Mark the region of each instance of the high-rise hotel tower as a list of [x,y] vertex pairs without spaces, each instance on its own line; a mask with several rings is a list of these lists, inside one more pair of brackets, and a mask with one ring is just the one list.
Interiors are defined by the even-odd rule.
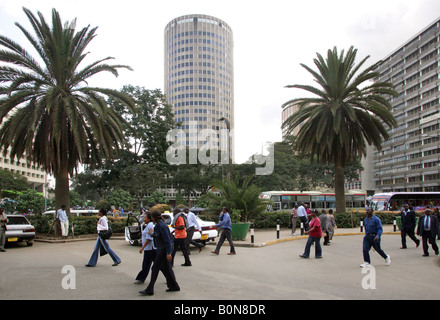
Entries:
[[[164,91],[168,101],[173,107],[175,121],[182,124],[181,128],[185,133],[185,142],[188,147],[199,147],[210,140],[213,145],[221,143],[220,131],[224,132],[228,129],[234,130],[234,79],[233,56],[233,34],[231,28],[223,21],[212,16],[195,14],[178,17],[167,24],[164,34],[165,55],[164,64]],[[211,129],[216,131],[214,140],[200,138],[199,132],[204,129]],[[233,136],[231,135],[223,144],[229,151],[230,158],[233,159]]]
[[371,154],[374,170],[370,171],[374,174],[373,181],[375,190],[384,192],[411,191],[415,192],[440,191],[440,63],[440,18],[436,20],[410,39],[384,59],[378,70],[380,74],[378,81],[389,81],[394,84],[399,96],[390,100],[393,107],[392,111],[398,126],[389,131],[390,139],[383,143],[381,151],[376,150]]

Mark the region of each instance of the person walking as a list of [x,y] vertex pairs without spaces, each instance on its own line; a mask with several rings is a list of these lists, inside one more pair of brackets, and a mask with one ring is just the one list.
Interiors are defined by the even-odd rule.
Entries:
[[404,204],[404,208],[401,212],[401,245],[402,243],[401,249],[405,249],[407,248],[406,239],[407,234],[411,240],[412,239],[415,243],[418,248],[420,244],[420,240],[415,237],[416,218],[415,213],[412,209],[412,207],[410,208],[408,204]]
[[190,260],[189,255],[186,244],[187,232],[186,233],[187,225],[187,220],[184,212],[180,212],[181,209],[175,208],[173,212],[174,214],[174,218],[172,227],[174,228],[174,248],[172,254],[172,258],[171,265],[174,266],[174,258],[178,248],[180,248],[184,256],[185,262],[182,266],[191,266],[192,264]]
[[417,235],[421,236],[422,238],[423,256],[429,256],[428,247],[429,249],[428,243],[431,244],[432,248],[437,256],[439,253],[439,249],[436,243],[436,237],[439,235],[440,231],[439,221],[436,217],[432,215],[430,209],[425,209],[425,214],[419,218],[417,229]]
[[192,240],[195,231],[197,227],[197,229],[200,233],[202,236],[202,231],[200,226],[194,213],[190,211],[188,207],[184,208],[184,210],[185,215],[186,213],[188,223],[188,227],[186,231],[187,232],[187,236],[185,242],[185,246],[186,244],[188,254],[192,254],[190,252],[190,244],[191,244],[198,248],[200,253],[202,251],[203,245],[203,244],[197,242]]
[[0,208],[0,252],[6,252],[5,247],[4,249],[6,237],[6,225],[8,221],[8,220],[3,208]]
[[99,211],[100,218],[97,224],[97,228],[98,234],[93,253],[92,254],[86,267],[95,267],[97,263],[98,259],[98,255],[101,251],[103,248],[107,254],[108,253],[114,262],[112,266],[116,266],[121,263],[121,259],[117,255],[110,247],[108,241],[100,236],[100,232],[109,229],[108,222],[107,213],[106,209],[101,208]]
[[329,239],[328,244],[330,244],[330,242],[333,238],[334,233],[334,229],[337,227],[335,218],[333,214],[333,210],[331,209],[329,209],[327,216],[327,220],[326,229],[328,233]]
[[365,231],[365,235],[363,241],[363,254],[364,262],[359,266],[364,267],[369,267],[371,262],[369,252],[372,246],[376,252],[385,260],[386,265],[390,265],[391,261],[390,256],[385,253],[381,248],[381,236],[383,232],[382,224],[380,218],[373,214],[373,208],[367,208],[366,210],[367,216],[364,221]]
[[320,216],[319,217],[321,228],[322,232],[324,236],[324,241],[323,245],[325,246],[329,245],[329,234],[327,228],[327,215],[325,210],[323,209]]
[[156,247],[156,254],[151,271],[150,283],[145,290],[139,291],[140,294],[145,295],[154,295],[154,287],[160,270],[165,277],[168,289],[166,290],[167,292],[180,291],[180,287],[176,280],[176,278],[170,263],[172,259],[173,243],[169,229],[167,225],[162,218],[160,212],[156,211],[152,211],[152,219],[155,224],[153,235],[154,243]]
[[220,238],[215,250],[210,253],[212,253],[218,255],[223,244],[226,239],[228,240],[230,247],[230,251],[227,255],[235,255],[236,253],[232,238],[232,236],[231,231],[232,233],[231,221],[230,216],[228,212],[230,208],[224,207],[223,207],[221,213],[219,217],[219,223],[214,226],[217,228],[221,226],[223,228],[222,231]]
[[151,266],[156,256],[156,249],[153,242],[154,223],[152,222],[152,218],[151,213],[148,212],[144,214],[144,221],[146,224],[146,226],[142,232],[142,248],[138,251],[142,254],[143,253],[142,269],[137,275],[134,284],[143,284],[147,277]]
[[67,238],[68,233],[69,229],[69,220],[66,211],[66,206],[64,205],[62,205],[60,209],[57,210],[56,217],[60,221],[61,233],[61,237],[63,238]]
[[297,210],[298,206],[296,205],[295,205],[292,210],[291,212],[291,216],[292,234],[290,235],[295,236],[296,236],[296,232],[297,222],[298,217]]
[[303,201],[299,207],[298,207],[297,211],[297,215],[300,220],[303,224],[305,232],[309,230],[309,226],[308,217],[306,209],[304,202]]
[[318,215],[318,210],[310,210],[311,220],[309,225],[310,229],[304,232],[309,235],[305,248],[304,253],[299,257],[304,258],[309,258],[311,246],[313,242],[315,245],[315,258],[318,259],[322,258],[322,249],[320,244],[320,240],[322,236],[321,222],[317,215]]

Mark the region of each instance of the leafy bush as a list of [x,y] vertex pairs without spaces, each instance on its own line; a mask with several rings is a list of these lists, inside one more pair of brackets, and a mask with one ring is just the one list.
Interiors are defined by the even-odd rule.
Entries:
[[[71,235],[71,229],[73,224],[74,228],[74,232],[75,236],[81,235],[92,234],[97,234],[97,224],[99,217],[97,216],[84,217],[84,216],[76,217],[78,216],[70,216],[69,219],[69,235]],[[53,216],[49,215],[44,216],[38,215],[27,216],[27,217],[35,228],[37,234],[46,234],[49,232],[51,224],[53,224],[54,220]],[[114,233],[124,233],[127,218],[112,217],[108,217],[110,225]],[[51,228],[51,233],[53,233],[55,229]]]
[[53,216],[49,215],[27,215],[26,217],[35,228],[36,232],[40,234],[45,234],[49,232],[51,224],[53,224],[53,220],[54,220]]
[[[254,227],[258,229],[271,228],[275,228],[279,219],[281,227],[289,227],[291,220],[291,210],[281,210],[274,212],[266,212],[261,214],[253,220]],[[365,210],[361,211],[355,211],[343,213],[334,213],[336,224],[338,228],[356,228],[360,227],[360,221],[365,219],[366,215]],[[396,216],[400,216],[400,212],[382,212],[378,211],[373,213],[377,216],[382,220],[382,224],[392,224],[396,217]],[[300,222],[297,218],[297,227],[300,227]],[[416,213],[417,217],[423,214],[421,213]]]
[[161,212],[159,213],[164,213],[166,211],[171,212],[171,206],[167,204],[158,204],[154,206],[150,209],[150,212],[157,211]]

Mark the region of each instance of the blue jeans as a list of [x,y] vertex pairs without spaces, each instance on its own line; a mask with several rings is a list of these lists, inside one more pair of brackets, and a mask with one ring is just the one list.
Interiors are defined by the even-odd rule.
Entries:
[[94,250],[87,265],[96,266],[98,260],[98,256],[100,253],[100,249],[102,245],[104,248],[109,254],[115,263],[119,263],[122,261],[110,247],[107,241],[108,240],[101,239],[101,238],[98,234],[97,240],[95,244]]
[[371,262],[369,252],[372,246],[375,250],[375,251],[385,259],[387,258],[387,256],[380,246],[380,237],[378,241],[373,240],[375,239],[375,235],[370,235],[366,234],[363,240],[363,252],[364,262],[370,263]]
[[321,257],[322,255],[322,249],[320,243],[320,241],[321,237],[312,237],[309,235],[306,245],[305,250],[303,256],[308,258],[310,254],[310,249],[313,242],[315,243],[315,258],[317,257]]

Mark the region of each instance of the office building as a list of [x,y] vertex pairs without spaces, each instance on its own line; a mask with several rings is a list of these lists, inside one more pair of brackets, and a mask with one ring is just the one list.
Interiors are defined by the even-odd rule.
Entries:
[[[233,159],[234,100],[233,34],[231,29],[223,20],[207,15],[192,14],[179,17],[168,23],[164,32],[165,57],[164,62],[164,92],[167,96],[167,100],[173,107],[175,123],[181,123],[181,127],[185,133],[183,141],[187,146],[200,148],[203,144],[208,143],[214,146],[223,147],[225,152],[229,151],[230,158]],[[205,138],[201,137],[200,131],[205,129],[216,130],[211,132],[211,138]],[[230,131],[231,135],[222,139],[221,132]]]
[[381,151],[374,150],[369,156],[374,169],[370,171],[370,179],[372,179],[376,192],[381,191],[440,191],[440,130],[439,51],[440,20],[438,19],[384,59],[378,70],[380,74],[378,81],[389,81],[394,84],[399,96],[395,98],[390,98],[393,108],[392,112],[397,122],[397,127],[390,130],[390,139],[384,143]]
[[47,177],[45,171],[33,163],[28,163],[26,160],[26,155],[22,156],[20,160],[14,159],[9,158],[9,154],[6,156],[0,155],[0,169],[10,171],[21,175],[26,178],[30,188],[42,193],[46,194],[46,188],[45,186]]

